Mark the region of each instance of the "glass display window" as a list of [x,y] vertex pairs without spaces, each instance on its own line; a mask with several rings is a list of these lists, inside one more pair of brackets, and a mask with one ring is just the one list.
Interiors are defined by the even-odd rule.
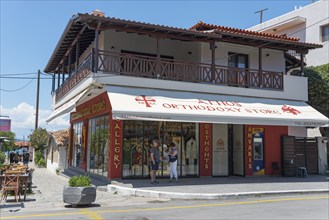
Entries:
[[87,170],[92,173],[98,174],[99,175],[108,176],[108,163],[109,141],[109,117],[106,115],[89,120],[89,132],[88,149],[87,166]]
[[72,157],[72,164],[70,164],[74,167],[82,168],[82,164],[84,156],[84,151],[82,132],[83,124],[84,123],[81,122],[73,124],[73,138]]
[[198,175],[199,171],[199,154],[198,133],[197,124],[193,123],[167,122],[137,121],[124,121],[123,144],[123,168],[122,175],[124,178],[131,177],[149,177],[150,153],[151,144],[153,139],[158,139],[160,144],[159,148],[161,159],[157,176],[162,176],[167,177],[170,173],[170,165],[168,160],[169,146],[172,141],[177,147],[179,157],[178,162],[178,172],[180,176]]

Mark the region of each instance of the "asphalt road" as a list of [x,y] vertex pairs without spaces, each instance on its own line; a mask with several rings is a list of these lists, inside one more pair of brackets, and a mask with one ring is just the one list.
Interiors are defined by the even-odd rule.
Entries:
[[33,210],[32,212],[18,213],[0,213],[0,220],[11,219],[71,219],[123,219],[142,220],[165,219],[171,220],[180,219],[238,219],[329,219],[329,196],[325,194],[307,194],[309,195],[278,196],[259,198],[253,198],[227,199],[208,201],[182,201],[176,200],[164,202],[165,201],[153,201],[145,205],[136,205],[113,207],[99,207],[95,205],[91,207],[67,208],[59,210]]

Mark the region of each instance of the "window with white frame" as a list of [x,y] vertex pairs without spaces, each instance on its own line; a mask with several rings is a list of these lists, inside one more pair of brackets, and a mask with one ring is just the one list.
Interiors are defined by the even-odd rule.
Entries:
[[322,26],[321,27],[321,41],[324,42],[329,41],[329,24]]

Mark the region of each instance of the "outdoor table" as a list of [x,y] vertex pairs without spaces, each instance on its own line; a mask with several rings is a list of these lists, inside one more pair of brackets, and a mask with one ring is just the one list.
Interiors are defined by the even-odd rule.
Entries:
[[[29,174],[20,174],[19,177],[20,187],[24,189],[24,201],[26,201],[26,194],[28,186],[29,176]],[[0,175],[0,183],[2,183],[5,179],[5,175]]]

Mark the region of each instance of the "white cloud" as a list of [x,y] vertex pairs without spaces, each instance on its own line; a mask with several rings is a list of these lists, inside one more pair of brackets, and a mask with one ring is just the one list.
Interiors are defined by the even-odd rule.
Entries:
[[[0,108],[1,115],[6,115],[10,117],[11,121],[11,130],[16,134],[16,138],[21,139],[24,137],[27,138],[27,137],[35,127],[35,108],[31,105],[24,102],[19,104],[15,107],[11,109],[5,108],[1,105]],[[52,110],[47,110],[39,109],[39,127],[46,128],[48,132],[65,128],[69,128],[69,117],[67,116],[57,118],[47,124],[46,121],[47,117],[51,114]]]

